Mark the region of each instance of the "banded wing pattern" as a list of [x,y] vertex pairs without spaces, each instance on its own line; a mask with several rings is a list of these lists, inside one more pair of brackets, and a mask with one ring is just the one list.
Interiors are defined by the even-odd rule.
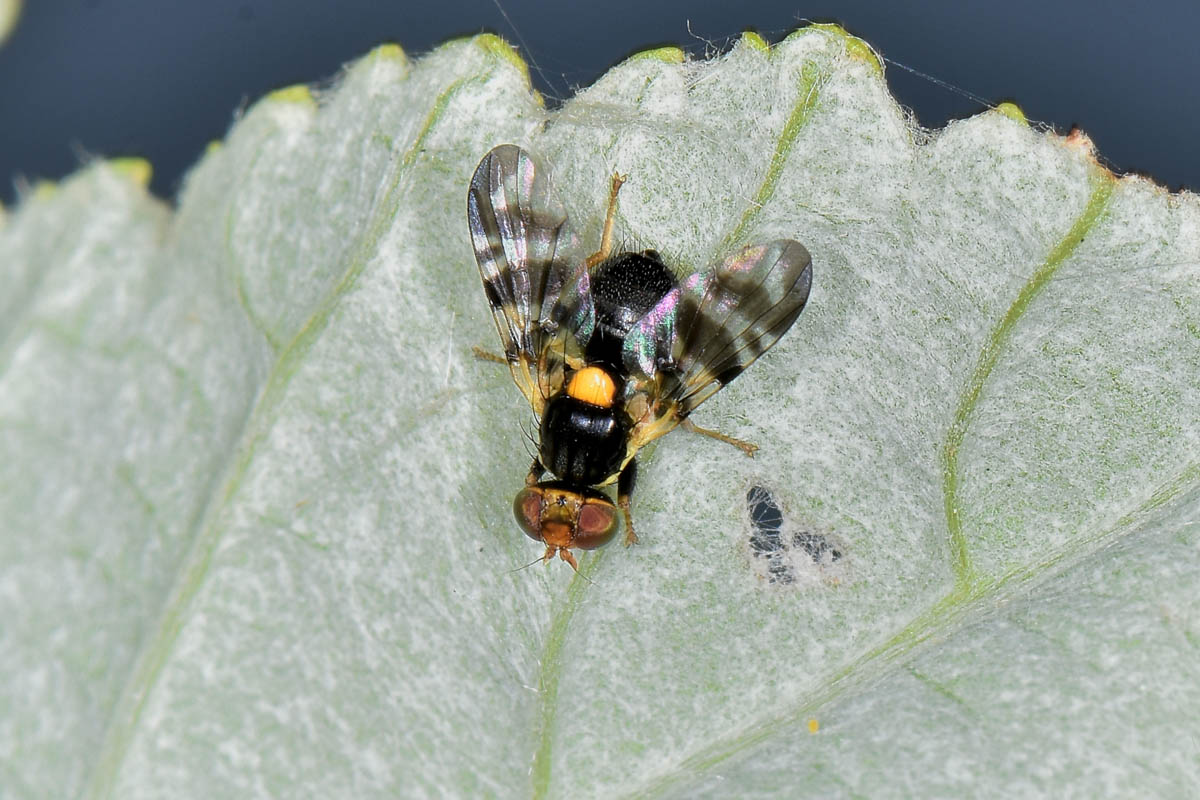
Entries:
[[622,356],[627,370],[652,382],[653,407],[671,410],[675,419],[647,428],[641,445],[668,431],[775,344],[801,314],[809,295],[812,278],[811,256],[801,243],[783,239],[743,248],[709,273],[694,273],[660,301],[627,335]]
[[540,417],[547,399],[559,388],[567,355],[578,352],[581,343],[586,343],[595,324],[588,272],[583,259],[577,257],[576,239],[569,228],[565,209],[551,188],[545,172],[527,152],[514,145],[500,145],[489,152],[477,166],[468,192],[468,221],[481,278],[513,378]]

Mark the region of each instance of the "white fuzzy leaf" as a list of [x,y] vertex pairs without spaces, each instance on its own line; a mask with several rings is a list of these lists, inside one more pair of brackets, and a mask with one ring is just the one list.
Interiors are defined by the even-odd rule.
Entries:
[[[769,50],[753,35],[714,62],[690,63],[672,49],[635,56],[552,113],[530,91],[522,63],[492,36],[451,43],[412,64],[393,46],[372,52],[325,95],[287,89],[258,102],[192,172],[175,210],[145,195],[138,162],[98,163],[9,212],[0,236],[0,794],[16,797],[771,796],[1185,796],[1200,787],[1200,462],[1200,203],[1137,178],[1117,179],[1098,166],[1085,139],[1031,131],[1015,113],[990,112],[931,134],[917,129],[889,95],[871,50],[833,27],[812,26]],[[496,341],[466,232],[465,187],[479,157],[504,140],[540,153],[584,238],[598,242],[609,173],[624,173],[619,230],[627,245],[655,246],[683,271],[704,267],[745,242],[797,237],[815,257],[810,306],[777,347],[694,415],[698,423],[759,444],[755,460],[707,438],[676,432],[645,452],[634,508],[642,542],[583,555],[579,577],[561,562],[512,572],[542,552],[516,530],[509,505],[527,470],[530,412],[504,369],[471,356]],[[785,518],[769,558],[752,547],[747,491],[765,487]]]

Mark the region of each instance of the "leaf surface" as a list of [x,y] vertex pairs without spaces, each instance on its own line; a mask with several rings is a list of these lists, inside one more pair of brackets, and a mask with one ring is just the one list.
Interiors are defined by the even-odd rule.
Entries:
[[[0,521],[0,781],[13,796],[791,796],[1120,795],[1194,792],[1198,773],[1200,566],[1200,204],[1135,178],[1116,179],[1097,164],[1085,139],[1034,132],[1014,113],[990,112],[931,133],[917,129],[887,93],[875,55],[839,30],[815,25],[769,49],[751,34],[722,58],[694,64],[670,48],[633,57],[554,112],[544,110],[515,54],[492,36],[451,43],[413,63],[388,46],[357,62],[328,93],[285,89],[257,103],[192,171],[175,210],[145,195],[139,162],[98,163],[9,212],[0,238]],[[626,173],[618,227],[626,247],[654,246],[683,272],[705,267],[744,243],[797,237],[815,257],[810,306],[776,348],[696,413],[697,423],[759,444],[755,460],[706,438],[674,433],[645,451],[635,503],[641,543],[584,556],[579,577],[561,563],[512,572],[539,553],[515,528],[509,507],[526,471],[530,412],[504,369],[471,356],[495,341],[465,226],[466,183],[483,152],[511,140],[542,155],[580,233],[598,243],[610,172]],[[746,506],[753,487],[766,490],[782,521],[773,540]]]

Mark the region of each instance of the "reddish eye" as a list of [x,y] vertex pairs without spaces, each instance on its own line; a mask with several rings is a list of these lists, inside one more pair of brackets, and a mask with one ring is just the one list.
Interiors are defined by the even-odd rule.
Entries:
[[514,514],[519,525],[527,536],[537,541],[542,541],[541,524],[541,514],[543,497],[541,489],[534,487],[521,490],[516,497],[513,504]]
[[602,546],[612,539],[617,529],[616,508],[608,499],[588,498],[579,511],[576,526],[574,545],[582,549],[592,549]]

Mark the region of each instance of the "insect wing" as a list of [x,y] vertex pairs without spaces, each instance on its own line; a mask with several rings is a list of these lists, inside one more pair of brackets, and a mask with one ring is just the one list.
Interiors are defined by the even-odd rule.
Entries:
[[[731,256],[712,272],[694,274],[669,293],[626,336],[622,362],[630,372],[655,381],[657,398],[672,400],[677,423],[776,343],[801,313],[809,296],[812,276],[811,256],[801,243],[790,240],[778,240],[745,248]],[[655,436],[666,430],[661,426],[654,426]]]
[[595,323],[588,273],[583,259],[573,257],[577,248],[563,206],[549,185],[546,173],[527,152],[513,145],[500,145],[483,157],[473,176],[468,195],[468,221],[481,278],[513,378],[540,416],[546,398],[559,388],[565,354],[588,340]]

